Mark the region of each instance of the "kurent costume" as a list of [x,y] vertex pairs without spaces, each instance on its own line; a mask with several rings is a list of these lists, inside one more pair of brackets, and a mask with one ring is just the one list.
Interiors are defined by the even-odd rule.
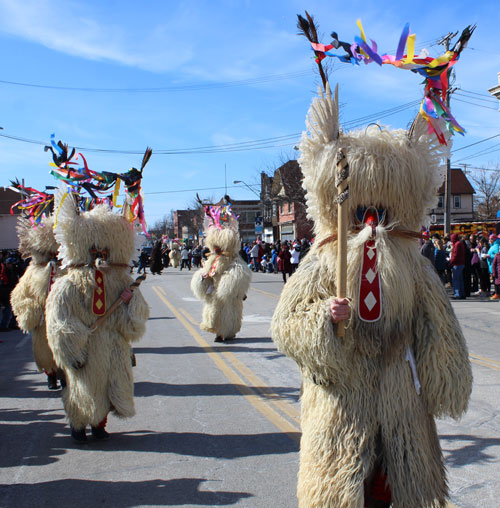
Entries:
[[179,244],[175,241],[173,241],[172,244],[171,250],[169,254],[169,258],[171,262],[173,268],[176,268],[180,266],[181,255],[180,252],[180,248]]
[[[357,132],[339,133],[338,98],[332,99],[327,86],[327,93],[315,99],[311,107],[307,124],[311,136],[304,135],[300,147],[309,216],[314,220],[316,240],[309,253],[284,288],[272,322],[272,336],[279,349],[297,362],[302,374],[302,432],[298,494],[300,507],[362,508],[369,498],[392,500],[393,508],[436,508],[445,506],[447,494],[444,464],[433,417],[447,415],[457,418],[467,409],[472,379],[466,344],[459,325],[439,277],[427,259],[421,256],[414,232],[418,232],[425,219],[426,209],[434,205],[437,189],[442,181],[439,166],[443,151],[435,138],[428,135],[426,122],[419,117],[410,134],[403,130],[392,131],[372,126]],[[337,292],[336,253],[337,214],[336,156],[339,146],[345,151],[350,171],[348,210],[349,216],[347,294],[352,300],[350,320],[343,338],[338,337],[328,308]],[[390,488],[390,495],[385,488],[385,478]],[[383,496],[373,493],[377,487]]]
[[47,298],[57,276],[61,275],[61,271],[57,265],[57,255],[58,245],[53,234],[53,217],[43,217],[39,223],[33,223],[25,217],[19,219],[17,230],[19,239],[19,250],[24,258],[31,257],[30,264],[14,289],[11,294],[11,305],[20,327],[24,333],[31,333],[33,350],[35,362],[38,368],[46,372],[49,389],[57,389],[57,369],[52,352],[47,342],[45,316],[45,307]]
[[118,417],[129,417],[134,415],[133,380],[130,343],[139,339],[144,333],[149,309],[139,290],[135,290],[129,302],[120,306],[97,327],[96,322],[133,282],[129,274],[130,261],[134,253],[134,243],[132,225],[122,216],[113,213],[108,205],[99,205],[90,211],[78,214],[72,195],[60,193],[56,197],[57,222],[56,237],[60,244],[59,256],[68,272],[56,281],[47,301],[46,311],[48,339],[58,365],[66,371],[68,387],[63,391],[64,407],[72,428],[72,436],[79,441],[85,440],[85,427],[90,424],[95,437],[107,437],[104,427],[108,413],[112,410]]
[[191,288],[196,297],[204,302],[202,321],[200,325],[201,329],[216,334],[216,342],[232,339],[241,328],[243,309],[243,301],[246,297],[251,279],[251,272],[239,255],[240,241],[238,230],[238,221],[232,212],[230,204],[220,206],[205,206],[205,221],[206,245],[210,248],[210,253],[202,268],[195,273],[191,282]]
[[[70,153],[67,146],[60,141],[56,144],[52,134],[50,151],[53,155],[52,174],[67,185],[67,191],[61,190],[55,198],[55,236],[60,245],[59,256],[68,273],[57,280],[48,298],[46,307],[47,335],[56,363],[66,371],[68,386],[63,392],[64,407],[71,425],[72,435],[78,443],[86,440],[85,427],[90,423],[94,437],[102,439],[110,436],[105,430],[108,412],[112,410],[117,416],[126,417],[134,415],[132,365],[134,357],[129,343],[139,339],[144,332],[149,309],[138,289],[140,277],[133,285],[129,272],[130,263],[135,249],[133,223],[137,222],[146,233],[141,184],[143,170],[151,156],[151,148],[146,149],[140,170],[133,168],[122,174],[91,171],[83,155],[75,155],[75,149]],[[112,213],[112,206],[116,204],[121,182],[126,186],[126,199],[120,216]],[[84,190],[91,195],[87,198],[81,195]],[[102,199],[98,194],[109,194]]]
[[[313,102],[306,122],[309,133],[302,136],[300,164],[304,175],[308,214],[315,224],[315,244],[284,288],[272,321],[272,336],[279,349],[297,362],[302,374],[302,431],[298,493],[300,508],[445,508],[447,493],[444,462],[433,418],[445,415],[458,418],[467,410],[473,379],[465,340],[442,283],[428,259],[421,256],[417,241],[428,210],[436,204],[437,189],[444,179],[441,163],[449,149],[446,145],[450,131],[463,132],[442,99],[447,87],[447,71],[456,61],[475,27],[466,27],[454,48],[438,59],[414,54],[414,37],[406,24],[395,56],[379,54],[375,43],[368,44],[360,21],[361,37],[357,37],[346,56],[330,53],[340,46],[336,33],[331,45],[318,44],[315,23],[306,11],[307,20],[299,16],[299,28],[311,43],[325,88]],[[423,74],[427,81],[420,113],[409,131],[391,130],[372,125],[358,132],[340,132],[338,92],[333,99],[320,60],[332,55],[345,62],[389,64]],[[351,309],[349,320],[333,324],[333,308],[339,304],[336,294],[344,298],[344,285]]]

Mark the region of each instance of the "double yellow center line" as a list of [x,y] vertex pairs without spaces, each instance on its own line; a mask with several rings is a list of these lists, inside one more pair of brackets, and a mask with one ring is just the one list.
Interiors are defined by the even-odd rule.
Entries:
[[183,309],[177,309],[169,302],[163,289],[158,286],[152,286],[153,290],[159,298],[183,325],[210,358],[248,402],[272,423],[290,438],[296,442],[300,442],[300,413],[295,407],[288,403],[279,399],[278,395],[271,393],[268,386],[259,378],[231,352],[213,348],[200,334],[194,327],[199,325],[190,314]]

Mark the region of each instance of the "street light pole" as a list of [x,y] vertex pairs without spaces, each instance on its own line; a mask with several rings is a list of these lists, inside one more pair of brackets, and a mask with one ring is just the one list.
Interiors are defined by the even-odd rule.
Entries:
[[246,182],[237,180],[238,181],[233,181],[233,184],[237,184],[241,183],[245,185],[245,186],[259,197],[260,200],[260,194],[248,185]]

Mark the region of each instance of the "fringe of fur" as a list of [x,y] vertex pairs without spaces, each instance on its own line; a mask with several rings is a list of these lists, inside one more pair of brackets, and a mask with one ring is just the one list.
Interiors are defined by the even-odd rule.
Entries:
[[[91,313],[93,292],[95,287],[93,270],[88,268],[71,269],[67,275],[56,281],[47,301],[47,335],[57,363],[66,373],[68,386],[63,395],[64,406],[69,420],[74,428],[79,429],[89,424],[97,425],[112,408],[117,416],[128,417],[134,415],[133,390],[133,381],[130,342],[138,340],[145,331],[145,323],[149,315],[149,309],[140,291],[136,289],[129,305],[122,304],[97,330],[91,331],[97,318]],[[112,269],[104,275],[106,296],[108,306],[114,302],[125,288],[131,284],[132,279],[125,270]],[[77,369],[73,366],[77,361],[84,364],[83,368]]]

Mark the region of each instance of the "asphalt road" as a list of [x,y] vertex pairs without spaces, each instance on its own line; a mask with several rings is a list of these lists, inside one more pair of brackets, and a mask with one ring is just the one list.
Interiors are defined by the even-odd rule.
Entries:
[[[297,507],[295,494],[300,433],[299,398],[300,375],[295,364],[277,352],[270,338],[269,324],[282,287],[281,276],[255,273],[244,311],[243,328],[235,341],[220,345],[213,343],[213,336],[198,329],[202,306],[190,293],[189,282],[193,272],[168,269],[160,276],[149,276],[141,288],[152,309],[146,335],[136,346],[137,366],[135,370],[136,416],[130,419],[109,418],[108,430],[113,435],[108,442],[95,442],[90,436],[87,444],[78,447],[70,438],[59,393],[46,390],[44,375],[38,373],[32,360],[30,338],[17,331],[1,334],[0,356],[0,508],[59,507],[106,507],[229,506],[255,508]],[[469,413],[459,422],[444,420],[439,422],[441,441],[447,461],[452,505],[461,508],[498,508],[500,503],[500,404],[498,393],[500,382],[500,303],[471,298],[453,303],[468,340],[475,380]]]

